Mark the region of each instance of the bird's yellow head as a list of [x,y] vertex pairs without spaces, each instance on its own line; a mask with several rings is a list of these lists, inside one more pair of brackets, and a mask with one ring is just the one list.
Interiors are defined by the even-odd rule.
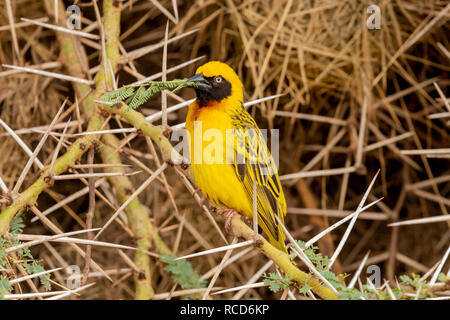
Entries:
[[218,61],[211,61],[199,67],[196,71],[195,75],[187,81],[196,83],[197,85],[195,89],[199,106],[202,107],[210,105],[225,100],[239,104],[239,105],[243,103],[243,86],[238,76],[233,69],[226,64]]

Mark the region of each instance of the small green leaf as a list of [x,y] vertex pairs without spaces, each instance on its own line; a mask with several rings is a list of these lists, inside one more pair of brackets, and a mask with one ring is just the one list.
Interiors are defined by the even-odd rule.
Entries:
[[[28,273],[33,274],[38,273],[46,271],[45,270],[42,266],[37,263],[37,261],[33,260],[31,264],[30,264],[26,262],[23,263],[23,266]],[[51,285],[49,280],[50,278],[50,274],[45,274],[40,276],[39,277],[40,281],[47,291],[51,290]]]
[[23,229],[25,226],[23,222],[23,220],[21,216],[16,216],[11,220],[10,225],[9,234],[10,232],[11,236],[14,236],[23,232]]
[[442,282],[446,282],[448,279],[449,278],[445,275],[447,274],[441,273],[440,273],[438,277],[438,280]]
[[290,279],[287,277],[282,277],[280,276],[276,273],[269,273],[268,276],[265,272],[263,275],[264,281],[263,279],[264,284],[269,285],[269,289],[274,292],[279,292],[277,291],[283,290],[288,287],[291,283]]
[[174,92],[185,87],[196,87],[198,83],[192,82],[188,82],[187,79],[177,79],[170,81],[151,81],[135,86],[131,85],[122,87],[116,90],[104,93],[104,94],[100,100],[104,102],[109,102],[112,106],[120,102],[125,101],[129,106],[127,112],[132,109],[135,109],[144,104],[153,96],[157,93],[163,90],[171,90]]
[[171,255],[167,255],[160,258],[161,261],[168,264],[163,270],[170,272],[173,279],[184,289],[191,289],[202,288],[206,286],[206,281],[201,279],[201,278],[193,269],[191,265],[188,261],[184,259],[180,260],[175,260],[177,256]]
[[302,286],[299,290],[299,292],[305,296],[307,295],[307,293],[311,288],[311,286],[307,285]]
[[4,300],[4,294],[6,293],[10,293],[13,288],[12,287],[7,278],[6,278],[2,275],[0,275],[0,300]]

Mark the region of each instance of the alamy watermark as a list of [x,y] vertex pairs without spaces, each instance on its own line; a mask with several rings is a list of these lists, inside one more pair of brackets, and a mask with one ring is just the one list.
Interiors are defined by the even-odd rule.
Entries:
[[371,281],[375,288],[380,288],[381,286],[381,270],[379,266],[377,265],[369,265],[366,270],[367,275],[368,275],[367,279]]
[[82,276],[81,271],[79,266],[75,265],[71,265],[66,268],[66,273],[68,276],[66,280],[66,287],[69,289],[73,290],[79,288],[81,285],[81,280]]
[[69,29],[77,29],[77,30],[81,29],[81,11],[79,6],[75,5],[70,5],[67,9],[66,11],[68,15],[68,16],[66,24]]
[[370,30],[377,29],[381,29],[381,11],[379,6],[377,5],[369,5],[371,6],[367,7],[367,12],[370,16],[367,18],[366,23],[368,29]]

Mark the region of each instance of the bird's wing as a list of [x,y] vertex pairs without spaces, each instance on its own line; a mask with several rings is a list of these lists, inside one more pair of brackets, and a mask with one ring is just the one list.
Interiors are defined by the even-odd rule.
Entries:
[[234,135],[233,139],[234,153],[233,163],[236,174],[244,186],[250,203],[253,203],[253,194],[254,182],[256,182],[256,191],[258,218],[260,223],[266,226],[266,234],[267,230],[273,238],[278,242],[280,232],[275,216],[276,214],[283,221],[286,211],[286,205],[284,195],[281,187],[275,162],[267,147],[266,141],[254,120],[243,107],[238,113],[232,115],[232,121],[234,129]]

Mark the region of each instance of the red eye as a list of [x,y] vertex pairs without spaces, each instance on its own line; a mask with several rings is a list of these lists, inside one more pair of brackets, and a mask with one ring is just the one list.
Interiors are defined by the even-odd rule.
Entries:
[[221,83],[223,79],[221,76],[217,76],[216,78],[215,76],[215,82],[217,83]]

